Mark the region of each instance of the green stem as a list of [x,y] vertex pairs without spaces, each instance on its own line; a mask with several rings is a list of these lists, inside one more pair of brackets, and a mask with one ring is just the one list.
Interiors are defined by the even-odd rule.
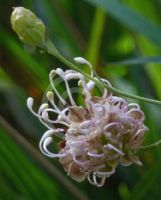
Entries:
[[144,146],[141,146],[139,149],[145,150],[150,149],[154,147],[156,147],[160,145],[161,144],[161,140],[158,141],[152,144]]
[[106,88],[105,87],[110,91],[122,96],[129,97],[127,98],[135,99],[150,103],[158,105],[161,105],[161,101],[156,100],[142,97],[140,96],[130,94],[122,91],[106,84],[102,82],[99,76],[95,72],[97,79],[96,79],[92,77],[88,74],[84,72],[79,68],[75,65],[69,61],[63,56],[61,55],[54,45],[49,39],[46,43],[46,46],[48,53],[52,55],[58,59],[67,66],[72,69],[79,72],[84,75],[87,79],[92,80],[102,89]]

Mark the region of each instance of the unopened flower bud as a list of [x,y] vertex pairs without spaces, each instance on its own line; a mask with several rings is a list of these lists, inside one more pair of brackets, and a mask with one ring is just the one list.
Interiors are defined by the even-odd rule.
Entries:
[[37,46],[43,45],[45,41],[45,27],[43,23],[34,13],[27,9],[22,7],[15,7],[13,11],[11,17],[11,21],[12,29],[15,31],[22,42],[28,45],[36,47]]

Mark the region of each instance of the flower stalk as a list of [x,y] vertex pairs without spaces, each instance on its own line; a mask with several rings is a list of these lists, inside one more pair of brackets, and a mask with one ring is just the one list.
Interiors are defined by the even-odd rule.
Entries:
[[161,101],[156,100],[139,96],[137,95],[130,94],[122,91],[107,84],[102,82],[100,78],[94,70],[93,68],[93,70],[96,77],[96,78],[91,77],[90,75],[86,73],[71,62],[68,60],[62,55],[60,53],[56,48],[54,44],[50,41],[48,41],[45,46],[46,46],[47,52],[55,57],[67,66],[72,69],[77,71],[81,73],[89,80],[90,80],[94,81],[97,85],[98,87],[102,88],[106,87],[109,91],[114,92],[116,94],[133,99],[139,100],[145,102],[158,105],[161,105]]

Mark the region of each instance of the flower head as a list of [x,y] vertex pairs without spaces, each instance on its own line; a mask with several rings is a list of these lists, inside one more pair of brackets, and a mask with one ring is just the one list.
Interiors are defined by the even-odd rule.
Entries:
[[[72,70],[63,71],[62,69],[58,68],[49,74],[51,84],[54,92],[47,92],[47,98],[52,106],[50,109],[47,103],[41,105],[37,113],[32,109],[33,103],[33,99],[30,97],[27,102],[29,108],[48,129],[41,138],[40,143],[40,150],[47,156],[53,158],[60,158],[60,162],[69,176],[75,180],[80,182],[87,178],[90,183],[99,187],[104,185],[106,179],[115,173],[116,167],[120,164],[126,166],[133,164],[142,165],[137,155],[137,151],[144,140],[144,134],[147,128],[144,124],[145,117],[138,104],[128,104],[127,101],[108,92],[106,88],[104,90],[101,96],[93,96],[91,91],[95,88],[95,84],[92,80],[86,81],[84,76],[80,73]],[[69,80],[78,79],[79,87],[82,87],[82,93],[84,101],[84,106],[77,105],[73,97],[69,84]],[[53,80],[57,74],[64,81],[68,95],[68,101],[64,99],[57,89]],[[61,138],[58,144],[58,153],[52,153],[48,147],[53,141],[54,137],[58,137]],[[81,57],[75,59],[76,62],[87,64],[92,68],[90,63]],[[60,110],[55,102],[54,95],[55,94],[64,107]],[[56,116],[56,120],[52,120],[49,113],[54,113]],[[106,79],[100,79],[106,84],[110,84]],[[93,78],[93,74],[91,70],[91,75]]]

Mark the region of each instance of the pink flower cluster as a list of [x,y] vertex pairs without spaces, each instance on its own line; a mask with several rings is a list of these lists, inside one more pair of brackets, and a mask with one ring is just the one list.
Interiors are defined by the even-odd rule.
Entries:
[[[33,100],[30,96],[27,101],[27,104],[32,113],[38,117],[39,119],[48,129],[41,138],[40,143],[40,150],[47,156],[53,158],[60,157],[60,162],[69,176],[75,180],[80,182],[87,178],[90,183],[99,187],[103,186],[107,177],[115,173],[116,167],[120,164],[126,166],[128,166],[134,163],[138,165],[142,165],[137,154],[138,151],[143,142],[147,128],[144,124],[145,117],[143,111],[141,111],[139,105],[134,103],[129,104],[122,98],[115,96],[111,93],[109,93],[105,87],[102,96],[92,96],[92,91],[95,87],[95,83],[91,80],[87,82],[82,74],[73,70],[64,71],[58,67],[56,70],[51,71],[50,76],[49,74],[51,84],[54,92],[48,92],[47,95],[48,100],[52,106],[50,109],[47,103],[41,105],[37,113],[33,109]],[[77,105],[72,95],[69,85],[69,80],[78,79],[78,84],[82,89],[82,94],[84,98],[84,106]],[[61,96],[55,85],[53,79],[57,75],[64,81],[69,98],[70,104]],[[48,147],[52,142],[54,137],[61,138],[58,145],[58,153],[52,153]],[[62,110],[56,105],[54,98],[54,93],[56,95],[63,106],[64,106]],[[82,64],[87,64],[91,67],[90,63],[82,58],[76,58],[76,61]],[[52,120],[49,113],[53,113],[57,115],[56,120]],[[110,84],[106,79],[100,79],[106,84]],[[93,78],[93,74],[91,71],[91,75]]]

